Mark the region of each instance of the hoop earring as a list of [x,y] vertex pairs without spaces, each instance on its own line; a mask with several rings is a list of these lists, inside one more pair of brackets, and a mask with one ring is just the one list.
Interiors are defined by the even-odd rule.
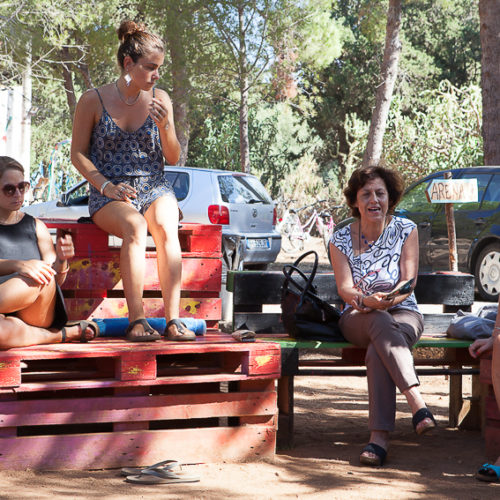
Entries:
[[129,73],[127,73],[124,75],[124,79],[127,87],[131,85],[130,84],[132,80],[131,75],[130,77]]

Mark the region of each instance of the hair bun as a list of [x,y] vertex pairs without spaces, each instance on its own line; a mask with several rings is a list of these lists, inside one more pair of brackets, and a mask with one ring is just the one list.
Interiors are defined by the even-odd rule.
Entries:
[[146,31],[146,26],[142,23],[137,23],[133,21],[129,20],[124,20],[120,25],[117,31],[118,39],[122,43],[128,38],[136,34],[137,33],[141,33]]

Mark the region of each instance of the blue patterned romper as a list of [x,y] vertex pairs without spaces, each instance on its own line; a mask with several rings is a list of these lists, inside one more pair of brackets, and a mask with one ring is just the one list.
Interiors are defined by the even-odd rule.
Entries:
[[[99,121],[93,129],[90,144],[90,159],[99,172],[115,184],[122,182],[129,184],[137,190],[137,198],[131,199],[132,205],[143,215],[152,203],[161,196],[175,196],[174,191],[164,172],[164,161],[158,127],[149,114],[142,126],[134,132],[127,132],[118,127],[109,114],[106,109],[99,91],[95,89],[102,106],[102,113]],[[115,200],[102,195],[95,187],[90,185],[89,212],[91,217],[106,204]]]

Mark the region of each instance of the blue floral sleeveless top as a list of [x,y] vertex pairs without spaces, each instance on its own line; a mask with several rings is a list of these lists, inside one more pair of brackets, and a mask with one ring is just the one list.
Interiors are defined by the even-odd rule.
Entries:
[[[367,295],[377,292],[390,292],[400,280],[400,259],[403,246],[409,235],[416,226],[411,220],[393,216],[391,220],[372,247],[359,255],[354,256],[351,234],[351,224],[333,233],[331,241],[347,258],[351,269],[354,286],[360,291]],[[390,309],[393,310],[400,308],[414,310],[420,312],[413,292],[407,299]]]
[[162,151],[158,127],[149,114],[141,127],[135,131],[130,133],[123,130],[115,123],[105,108],[101,97],[97,89],[95,89],[101,102],[102,108],[101,118],[93,130],[90,143],[90,159],[100,173],[109,178],[120,176],[145,176],[162,172],[164,168],[164,159]]

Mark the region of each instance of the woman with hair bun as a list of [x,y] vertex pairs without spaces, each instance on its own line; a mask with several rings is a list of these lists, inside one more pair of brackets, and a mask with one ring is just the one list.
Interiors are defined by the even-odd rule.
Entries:
[[181,253],[178,235],[179,210],[174,192],[164,173],[164,163],[175,164],[180,157],[180,147],[175,131],[172,104],[167,92],[155,88],[164,59],[164,47],[160,38],[146,30],[145,26],[131,21],[123,21],[117,31],[120,44],[116,55],[121,73],[116,81],[84,93],[78,102],[74,119],[71,154],[73,164],[90,183],[89,213],[95,224],[105,231],[123,239],[120,255],[120,268],[129,314],[128,340],[138,342],[158,340],[162,336],[152,328],[146,320],[142,300],[146,260],[145,256],[147,233],[151,233],[157,249],[158,271],[167,324],[164,334],[170,340],[194,340],[195,336],[179,319],[181,276]]

